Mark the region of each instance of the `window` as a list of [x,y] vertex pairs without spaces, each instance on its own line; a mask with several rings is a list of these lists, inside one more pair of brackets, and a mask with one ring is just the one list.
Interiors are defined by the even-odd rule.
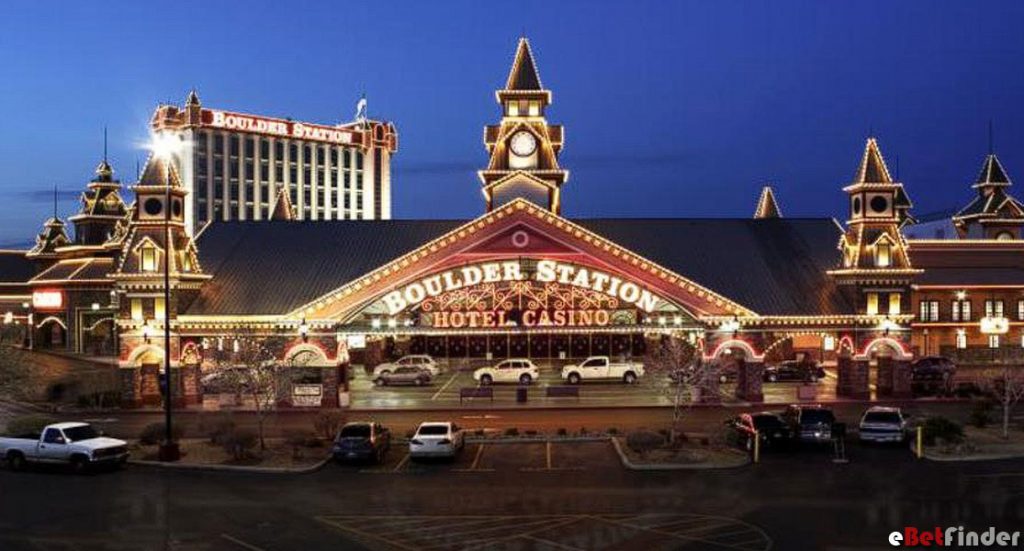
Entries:
[[888,242],[880,242],[875,245],[876,262],[875,260],[876,267],[888,267],[891,263],[891,248]]
[[1000,335],[996,334],[992,334],[988,336],[988,344],[990,348],[999,348],[1000,344]]
[[955,300],[952,304],[952,321],[971,321],[971,302],[968,300]]
[[1018,320],[1024,320],[1024,300],[1018,300],[1018,304],[1017,311]]
[[163,297],[158,297],[154,299],[154,319],[164,319],[166,314],[165,301]]
[[540,116],[540,106],[538,101],[529,101],[529,116]]
[[519,107],[517,101],[512,101],[507,103],[508,116],[519,116]]
[[143,315],[142,300],[138,298],[131,298],[131,319],[135,321],[143,321]]
[[43,438],[43,442],[49,444],[64,444],[65,440],[59,429],[50,428],[46,430]]
[[927,322],[935,322],[939,321],[939,300],[922,300],[920,303],[919,315],[920,321]]
[[957,331],[956,338],[956,349],[965,349],[967,345],[967,341],[966,334],[965,330],[961,329]]
[[994,300],[990,299],[985,301],[984,306],[986,317],[1003,317],[1004,313],[1003,300]]
[[889,301],[888,314],[891,315],[899,315],[901,312],[901,293],[890,293],[888,297]]
[[141,270],[147,272],[153,272],[157,270],[157,252],[155,247],[150,246],[142,247],[140,254],[141,258],[140,262]]
[[878,293],[867,293],[866,300],[867,300],[866,307],[866,315],[878,315],[879,309],[879,298]]

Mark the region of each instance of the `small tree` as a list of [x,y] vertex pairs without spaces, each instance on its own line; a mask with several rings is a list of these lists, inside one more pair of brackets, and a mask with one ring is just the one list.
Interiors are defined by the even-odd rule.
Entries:
[[678,439],[684,436],[680,428],[684,411],[693,401],[693,397],[707,389],[709,377],[714,375],[713,364],[703,361],[695,347],[677,335],[669,335],[662,338],[652,351],[650,351],[645,363],[645,368],[649,373],[669,377],[671,382],[667,390],[673,405],[673,416],[668,438],[668,445],[675,445]]
[[279,395],[288,383],[286,370],[272,350],[267,346],[263,339],[244,334],[238,334],[232,338],[224,339],[225,343],[212,353],[212,358],[216,369],[223,369],[225,387],[236,396],[244,396],[252,400],[257,426],[257,436],[261,452],[266,449],[265,438],[265,427],[266,421],[274,410]]
[[1009,422],[1011,410],[1024,395],[1024,368],[1017,366],[1004,366],[1000,375],[991,381],[989,385],[989,391],[1000,405],[1002,409],[1002,435],[1004,439],[1008,439]]

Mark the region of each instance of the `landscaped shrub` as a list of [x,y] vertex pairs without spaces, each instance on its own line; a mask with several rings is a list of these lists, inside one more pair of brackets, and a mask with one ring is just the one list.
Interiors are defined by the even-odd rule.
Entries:
[[561,428],[557,429],[557,435],[561,437],[563,437],[567,436],[568,432],[566,428]]
[[992,402],[988,400],[982,400],[974,403],[974,405],[969,416],[969,424],[979,429],[984,428],[991,422],[991,418]]
[[302,455],[302,448],[308,448],[319,447],[322,443],[320,439],[313,433],[301,430],[290,430],[285,433],[284,438],[286,444],[292,451],[292,455],[294,459],[301,459]]
[[505,431],[505,435],[511,437],[515,437],[519,436],[519,432],[517,428],[513,427],[510,428],[509,428]]
[[945,417],[938,416],[936,417],[930,417],[923,423],[923,440],[926,445],[934,445],[939,442],[953,444],[961,443],[964,439],[964,434],[961,426]]
[[79,407],[86,408],[94,408],[103,409],[120,407],[122,395],[120,391],[114,390],[79,394],[76,399],[76,403]]
[[[161,422],[157,422],[146,425],[139,434],[139,443],[145,445],[155,445],[159,444],[164,440],[165,434],[165,425]],[[176,441],[180,440],[184,434],[184,431],[180,424],[172,424],[172,438]]]
[[32,414],[30,415],[24,415],[12,418],[7,424],[6,433],[15,436],[41,433],[44,427],[55,422],[53,418],[44,415]]
[[229,415],[223,415],[214,418],[206,427],[206,434],[211,444],[219,445],[223,445],[225,437],[235,431],[237,427],[233,418]]
[[258,436],[254,431],[247,429],[235,429],[221,437],[221,444],[224,450],[233,460],[238,461],[245,459],[249,456],[252,449],[257,445],[259,440]]
[[666,440],[661,434],[648,431],[636,431],[627,435],[626,440],[627,447],[633,451],[641,455],[645,455],[651,451],[664,445]]
[[619,431],[616,427],[612,427],[607,430],[607,434],[613,436],[614,436],[618,435]]
[[314,418],[313,424],[315,433],[322,438],[326,440],[333,440],[337,435],[342,422],[342,417],[340,413],[327,411],[319,414]]

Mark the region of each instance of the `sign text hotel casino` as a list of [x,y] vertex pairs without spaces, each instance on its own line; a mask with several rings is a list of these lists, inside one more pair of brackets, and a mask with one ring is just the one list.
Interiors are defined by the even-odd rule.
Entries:
[[[384,295],[382,302],[391,316],[416,308],[424,301],[452,291],[471,288],[481,284],[512,282],[530,280],[540,283],[553,283],[590,290],[619,300],[624,305],[629,305],[648,313],[655,311],[661,302],[660,298],[639,284],[596,269],[550,260],[538,260],[532,273],[524,272],[521,262],[517,260],[468,265],[422,278]],[[549,305],[540,308],[510,311],[500,308],[485,310],[466,309],[430,311],[434,328],[494,328],[515,325],[527,327],[602,326],[609,325],[612,312],[606,309],[553,308]]]

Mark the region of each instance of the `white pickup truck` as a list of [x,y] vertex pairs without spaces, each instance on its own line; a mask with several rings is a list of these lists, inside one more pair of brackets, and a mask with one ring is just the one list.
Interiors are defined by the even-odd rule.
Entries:
[[572,364],[564,366],[561,373],[562,378],[571,384],[577,384],[585,380],[619,380],[627,384],[634,384],[638,378],[644,374],[643,364],[635,362],[612,362],[608,356],[592,356],[578,364]]
[[4,458],[13,470],[20,470],[29,462],[69,464],[76,472],[81,472],[94,465],[107,464],[120,465],[127,461],[128,455],[127,442],[102,436],[89,424],[78,422],[63,422],[46,426],[41,434],[30,434],[11,437],[0,437],[0,458]]

